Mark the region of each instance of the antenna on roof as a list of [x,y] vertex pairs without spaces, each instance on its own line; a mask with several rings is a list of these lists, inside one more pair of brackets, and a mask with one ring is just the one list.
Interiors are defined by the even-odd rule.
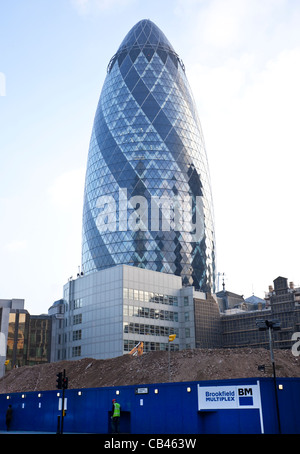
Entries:
[[223,288],[223,291],[225,291],[225,283],[224,281],[225,273],[222,273],[218,272],[217,288],[218,293],[220,289],[219,286],[219,282],[220,276],[223,276],[223,280],[222,284]]

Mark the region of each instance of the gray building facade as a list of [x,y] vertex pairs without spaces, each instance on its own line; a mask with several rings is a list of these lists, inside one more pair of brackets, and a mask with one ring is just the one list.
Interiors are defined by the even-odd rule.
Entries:
[[195,324],[193,299],[195,294],[205,299],[205,293],[195,292],[194,287],[182,287],[181,277],[125,265],[118,266],[81,276],[74,280],[70,280],[64,287],[64,298],[54,303],[48,312],[53,320],[51,360],[56,361],[64,359],[76,359],[87,357],[102,359],[114,357],[129,353],[139,341],[144,341],[144,352],[159,350],[167,350],[169,335],[176,334],[176,338],[169,347],[173,350],[195,347]]

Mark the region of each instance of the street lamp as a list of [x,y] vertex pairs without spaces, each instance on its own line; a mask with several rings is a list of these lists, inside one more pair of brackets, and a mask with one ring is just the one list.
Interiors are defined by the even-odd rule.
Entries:
[[176,336],[176,334],[171,334],[170,336],[169,334],[168,343],[168,372],[169,382],[171,381],[170,378],[170,342],[173,342],[175,340]]
[[276,407],[279,433],[281,433],[281,429],[279,409],[278,396],[277,392],[276,375],[275,363],[274,358],[273,347],[272,334],[272,330],[277,331],[281,329],[280,325],[280,321],[277,319],[269,320],[257,319],[256,322],[256,326],[258,327],[259,331],[264,331],[268,330],[269,336],[269,340],[271,360],[273,372],[274,387],[275,395]]

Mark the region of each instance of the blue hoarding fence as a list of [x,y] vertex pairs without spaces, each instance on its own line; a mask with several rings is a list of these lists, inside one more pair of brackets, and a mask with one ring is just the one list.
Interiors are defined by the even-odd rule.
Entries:
[[[111,422],[112,410],[112,399],[116,399],[121,406],[120,432],[128,434],[249,434],[273,434],[278,433],[275,397],[272,378],[255,378],[251,379],[243,379],[151,384],[128,386],[97,388],[65,389],[64,433],[96,433],[109,434],[114,431]],[[0,431],[6,431],[5,418],[8,405],[12,405],[13,413],[11,431],[30,431],[46,433],[57,433],[58,418],[61,414],[62,390],[48,391],[0,394]],[[287,434],[300,434],[300,378],[283,378],[277,380],[279,406],[281,421],[281,432]]]

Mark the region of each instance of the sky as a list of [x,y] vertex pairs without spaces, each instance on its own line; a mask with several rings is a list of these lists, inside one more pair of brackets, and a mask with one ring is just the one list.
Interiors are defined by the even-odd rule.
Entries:
[[49,307],[63,295],[63,286],[71,276],[76,277],[81,263],[81,227],[85,171],[89,144],[95,112],[109,61],[130,29],[141,19],[150,19],[163,31],[183,61],[202,125],[209,165],[214,205],[217,257],[217,271],[220,275],[219,289],[224,278],[226,289],[248,297],[254,294],[262,298],[275,278],[282,276],[300,286],[299,197],[300,133],[300,2],[295,0],[12,0],[0,0],[0,299],[25,298],[25,308],[33,315],[47,313]]

